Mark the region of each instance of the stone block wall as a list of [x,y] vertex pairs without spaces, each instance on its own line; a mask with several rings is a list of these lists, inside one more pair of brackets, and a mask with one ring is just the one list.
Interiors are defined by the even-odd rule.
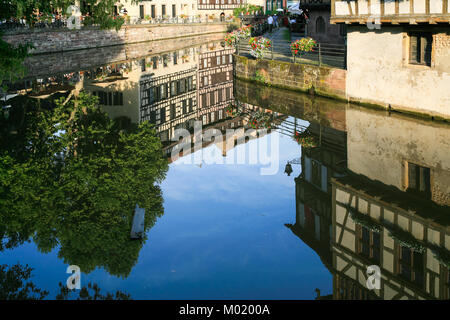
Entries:
[[302,91],[313,91],[318,94],[324,96],[341,99],[346,99],[346,70],[327,67],[323,67],[271,60],[257,60],[235,55],[235,68],[236,76],[243,79],[252,80],[264,78],[265,82],[273,86]]
[[138,43],[108,47],[51,53],[32,56],[26,59],[24,64],[27,70],[26,77],[28,78],[58,74],[90,69],[91,68],[107,64],[136,59],[150,55],[179,50],[185,48],[200,45],[212,41],[217,41],[223,38],[223,34],[210,34],[206,35],[185,38],[183,41],[173,41],[172,39]]
[[13,33],[4,35],[2,39],[11,44],[27,43],[32,43],[34,48],[31,52],[35,54],[59,52],[102,47],[150,41],[203,35],[215,33],[224,33],[227,29],[227,24],[223,23],[210,23],[206,24],[187,24],[147,25],[125,26],[118,30],[101,30],[97,28],[85,28],[78,30],[61,29],[55,30],[38,30]]

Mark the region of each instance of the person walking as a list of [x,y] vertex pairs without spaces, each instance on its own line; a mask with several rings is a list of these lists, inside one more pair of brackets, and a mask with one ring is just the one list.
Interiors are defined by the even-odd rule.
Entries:
[[269,29],[269,33],[272,33],[273,25],[273,17],[270,15],[269,14],[268,21]]

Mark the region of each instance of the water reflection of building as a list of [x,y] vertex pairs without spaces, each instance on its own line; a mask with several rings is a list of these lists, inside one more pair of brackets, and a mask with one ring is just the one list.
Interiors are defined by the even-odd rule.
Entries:
[[227,49],[219,48],[217,49],[213,46],[207,46],[207,49],[202,52],[199,57],[198,72],[198,115],[204,126],[205,125],[224,118],[224,108],[228,106],[234,99],[233,88],[233,65],[232,59],[233,49]]
[[[333,299],[450,299],[450,234],[449,221],[450,156],[446,152],[450,138],[450,127],[396,116],[389,117],[381,113],[351,108],[346,110],[346,132],[322,126],[322,131],[313,122],[309,129],[322,143],[316,148],[308,149],[302,148],[302,173],[296,180],[296,220],[294,225],[287,225],[300,239],[317,252],[324,264],[333,275]],[[369,290],[366,283],[368,278],[367,269],[369,265],[378,265],[381,271],[380,289]]]
[[[449,277],[450,237],[449,221],[450,171],[450,157],[447,152],[450,130],[449,126],[441,126],[351,109],[347,113],[349,176],[333,179],[333,243],[334,297],[338,299],[365,298],[400,299],[449,299],[450,287]],[[369,265],[380,265],[382,278],[380,290],[369,291],[366,286],[366,270]]]
[[168,141],[172,138],[176,128],[184,128],[188,129],[194,126],[192,121],[196,116],[196,107],[197,103],[196,88],[196,67],[185,71],[156,77],[151,75],[140,78],[140,121],[144,121],[148,120],[151,123],[155,124],[163,142]]
[[312,1],[310,0],[299,0],[300,8],[306,12],[308,16],[306,30],[305,29],[306,35],[322,43],[336,43],[343,44],[345,43],[346,29],[345,25],[338,26],[330,24],[331,8],[331,0]]
[[332,196],[331,179],[344,174],[346,166],[346,133],[341,124],[345,122],[345,110],[342,110],[337,117],[341,121],[332,121],[325,125],[321,124],[316,121],[312,121],[307,129],[318,142],[317,148],[306,148],[302,147],[301,159],[302,173],[295,179],[296,187],[296,220],[294,225],[287,225],[291,230],[295,234],[313,249],[317,252],[325,266],[331,271],[332,265],[331,252],[330,243],[331,245],[332,205]]

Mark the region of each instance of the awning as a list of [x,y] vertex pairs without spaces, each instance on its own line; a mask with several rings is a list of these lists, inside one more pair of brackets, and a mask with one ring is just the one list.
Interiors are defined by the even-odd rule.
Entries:
[[303,10],[299,8],[299,3],[295,3],[297,4],[291,5],[292,6],[288,7],[288,11],[289,13],[301,15],[303,12]]

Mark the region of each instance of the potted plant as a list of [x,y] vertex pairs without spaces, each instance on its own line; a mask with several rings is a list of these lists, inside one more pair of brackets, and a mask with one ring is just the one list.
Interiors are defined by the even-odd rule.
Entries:
[[290,47],[292,54],[296,56],[300,56],[306,53],[307,52],[313,52],[314,48],[317,44],[317,43],[314,39],[310,38],[303,38],[295,41],[291,43]]
[[296,140],[298,144],[305,148],[313,148],[317,147],[317,143],[318,144],[316,139],[310,132],[306,130],[305,132],[300,133],[296,131],[294,135],[294,140]]
[[250,46],[251,50],[250,54],[257,59],[260,59],[264,57],[264,53],[270,49],[272,45],[272,41],[269,39],[262,37],[251,37],[249,41]]

